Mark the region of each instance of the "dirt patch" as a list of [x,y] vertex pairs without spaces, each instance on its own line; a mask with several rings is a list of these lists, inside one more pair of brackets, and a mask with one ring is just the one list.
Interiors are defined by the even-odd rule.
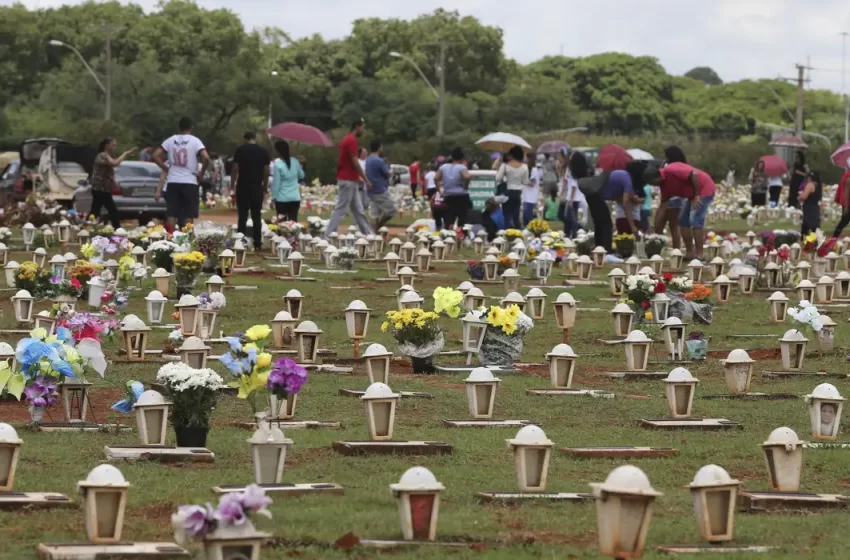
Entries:
[[535,531],[528,530],[512,533],[508,544],[527,544],[538,543],[573,546],[580,548],[585,548],[594,546],[597,542],[596,531],[591,531],[581,534],[573,534],[559,533],[544,531]]
[[130,511],[134,517],[140,517],[157,525],[165,526],[170,523],[171,516],[177,508],[172,502],[165,502],[163,503],[158,503],[139,508],[132,508]]
[[[126,416],[111,410],[111,406],[123,398],[124,394],[123,389],[111,388],[94,388],[88,392],[89,404],[86,420],[90,422],[128,424]],[[31,416],[26,401],[4,400],[0,402],[0,417],[6,421],[15,424],[25,424],[30,422]],[[62,405],[58,403],[46,409],[45,422],[61,422],[63,418]]]
[[[780,359],[780,348],[760,348],[758,349],[748,350],[748,354],[752,360],[776,360]],[[725,359],[728,355],[729,351],[710,351],[706,354],[708,358]]]
[[529,376],[539,377],[544,378],[550,378],[550,373],[548,365],[536,365],[534,366],[524,366],[516,368],[520,370],[525,374]]
[[850,488],[850,478],[840,478],[842,479],[838,479],[837,483],[839,487],[848,488]]

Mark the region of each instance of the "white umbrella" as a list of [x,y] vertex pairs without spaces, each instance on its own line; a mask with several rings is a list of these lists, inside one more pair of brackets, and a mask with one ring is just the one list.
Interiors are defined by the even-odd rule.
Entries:
[[626,151],[633,159],[637,161],[649,161],[655,159],[650,153],[644,150],[638,149],[630,149]]
[[531,151],[531,146],[525,140],[518,136],[513,134],[502,132],[497,132],[486,135],[475,143],[487,151],[508,152],[513,146],[519,146],[525,151]]

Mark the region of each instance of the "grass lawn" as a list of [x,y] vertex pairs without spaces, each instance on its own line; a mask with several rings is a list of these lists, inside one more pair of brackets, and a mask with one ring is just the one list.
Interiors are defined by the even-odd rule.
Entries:
[[[513,458],[504,441],[514,436],[515,429],[449,429],[441,421],[468,417],[463,376],[412,376],[409,367],[394,363],[390,381],[394,391],[426,391],[435,394],[435,400],[402,399],[396,413],[395,438],[449,442],[455,448],[452,455],[421,457],[370,456],[344,457],[331,450],[332,441],[368,439],[362,402],[337,394],[341,388],[366,389],[365,368],[356,365],[354,375],[313,374],[299,397],[297,419],[341,421],[342,429],[287,430],[295,444],[287,458],[284,479],[289,482],[337,482],[345,487],[345,496],[277,497],[271,508],[275,518],[258,522],[258,528],[298,544],[297,549],[280,546],[263,550],[263,558],[344,558],[352,554],[328,545],[350,531],[362,538],[401,538],[396,506],[388,488],[409,466],[426,465],[446,487],[441,499],[438,539],[465,538],[503,544],[456,551],[423,548],[381,553],[360,550],[355,557],[516,559],[523,558],[598,558],[594,504],[538,503],[512,507],[479,504],[475,493],[486,490],[514,491]],[[775,427],[790,426],[804,440],[810,440],[809,414],[804,400],[758,401],[704,400],[699,395],[726,393],[721,365],[716,356],[689,368],[699,380],[693,414],[740,421],[745,429],[720,432],[646,430],[638,425],[639,419],[668,416],[663,383],[610,381],[603,372],[625,369],[623,347],[599,345],[597,338],[614,335],[606,287],[577,287],[570,290],[583,307],[604,308],[604,313],[580,312],[570,343],[580,356],[573,387],[611,390],[615,399],[529,396],[524,389],[549,386],[547,368],[537,366],[521,376],[504,376],[497,395],[495,417],[538,421],[554,444],[547,491],[588,492],[588,482],[601,482],[620,463],[605,459],[576,460],[558,451],[559,447],[588,445],[675,447],[681,452],[676,458],[634,460],[663,495],[656,503],[644,558],[661,558],[654,546],[700,542],[687,485],[700,467],[713,462],[722,466],[747,489],[768,490],[767,472],[761,444]],[[217,500],[209,488],[219,484],[251,482],[250,432],[231,427],[234,421],[249,420],[249,405],[231,396],[223,396],[216,409],[207,446],[217,454],[214,465],[119,464],[130,485],[124,540],[171,540],[170,517],[178,505]],[[278,280],[272,267],[265,276],[236,275],[232,283],[259,286],[259,291],[227,291],[228,304],[219,317],[225,333],[239,332],[257,323],[268,323],[283,306],[281,297],[293,287],[304,294],[305,316],[324,330],[319,347],[335,350],[340,357],[350,357],[353,349],[346,335],[343,310],[351,300],[361,299],[374,310],[367,340],[397,349],[391,338],[379,331],[383,313],[395,307],[394,284],[373,282],[385,273],[381,264],[360,263],[356,274],[320,275],[315,283]],[[15,490],[62,492],[75,498],[75,484],[104,459],[104,445],[137,443],[137,433],[42,433],[19,429],[23,444]],[[846,541],[840,536],[850,529],[850,518],[845,511],[813,515],[737,514],[736,543],[778,546],[763,558],[847,558]],[[731,303],[715,306],[713,325],[692,326],[711,336],[711,350],[778,349],[778,339],[789,326],[769,324],[768,292],[742,298],[736,291]],[[37,543],[85,540],[84,520],[80,509],[0,512],[0,559],[34,558]],[[850,489],[850,450],[805,450],[802,489],[806,491],[841,494]],[[98,412],[120,399],[126,380],[153,381],[159,365],[111,364],[104,380],[96,380],[93,401]],[[559,290],[549,290],[546,316],[525,339],[524,362],[539,362],[562,339],[550,307]],[[816,379],[768,380],[759,371],[780,369],[778,352],[756,364],[752,391],[808,394],[820,382]],[[846,323],[848,308],[827,312],[838,323],[835,354],[828,356],[807,355],[805,370],[846,371],[844,356],[849,341]],[[417,279],[415,287],[431,306],[430,294],[437,285],[455,286],[467,278],[464,264],[433,263],[438,275]],[[448,349],[460,349],[460,320],[442,319]],[[21,424],[23,404],[0,401],[0,419]],[[145,317],[143,296],[155,286],[151,279],[141,292],[133,292],[127,312]],[[14,328],[14,315],[8,291],[2,297],[0,327]],[[135,418],[99,412],[97,421],[118,420],[135,427]],[[153,330],[148,348],[162,348],[168,331]],[[746,232],[745,223],[716,224],[715,230]],[[501,285],[481,285],[488,296],[504,296]],[[772,334],[774,338],[735,339],[733,334]],[[832,380],[846,397],[850,383]],[[20,336],[0,334],[0,339],[14,345]],[[550,284],[561,284],[563,271],[556,269]],[[605,280],[608,268],[594,271],[594,279]],[[107,354],[116,356],[118,344],[106,343]],[[28,256],[13,252],[9,257],[22,263]],[[663,349],[655,347],[653,359],[664,359]],[[252,255],[249,265],[261,265],[260,258]],[[216,363],[214,367],[226,378],[226,369]],[[850,441],[845,429],[838,439]],[[726,557],[707,553],[702,558]]]

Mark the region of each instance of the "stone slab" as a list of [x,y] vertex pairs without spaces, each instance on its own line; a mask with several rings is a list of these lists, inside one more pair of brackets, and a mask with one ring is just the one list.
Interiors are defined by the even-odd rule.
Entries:
[[847,496],[832,494],[823,494],[800,492],[748,491],[742,490],[738,495],[738,510],[752,513],[763,512],[784,512],[794,513],[804,511],[814,511],[826,509],[846,509],[850,501]]
[[608,446],[594,446],[592,447],[571,447],[561,448],[561,451],[570,455],[576,458],[607,458],[624,459],[647,458],[659,458],[677,456],[679,451],[673,448],[652,447]]
[[791,378],[789,379],[799,378],[814,377],[836,379],[846,379],[849,374],[835,372],[813,371],[762,371],[761,376],[768,378],[776,378],[780,379],[785,378]]
[[[295,420],[291,419],[281,420],[271,420],[265,419],[263,420],[273,424],[283,430],[300,429],[313,429],[330,428],[337,429],[342,427],[341,423],[337,421],[317,420]],[[252,431],[257,429],[256,422],[241,422],[236,424],[236,427]]]
[[452,446],[448,443],[429,441],[407,441],[391,440],[389,441],[336,441],[332,443],[332,448],[342,455],[389,454],[420,455],[452,454]]
[[688,429],[711,430],[719,430],[737,428],[742,428],[742,424],[721,418],[666,418],[662,419],[642,419],[640,422],[643,427],[666,429]]
[[[400,391],[399,393],[402,398],[413,398],[434,399],[435,395],[430,393],[422,392],[418,392]],[[357,398],[361,397],[365,394],[366,390],[344,389],[339,389],[338,394],[342,396],[357,397]]]
[[468,549],[472,543],[468,542],[451,542],[429,541],[384,540],[360,539],[358,543],[360,547],[377,549],[378,550],[387,550],[399,548],[419,547],[432,548],[441,548]]
[[286,281],[314,282],[318,282],[318,279],[314,278],[306,277],[279,276],[278,276],[277,275],[276,279]]
[[11,510],[21,508],[37,508],[41,509],[46,508],[75,507],[74,502],[64,495],[59,493],[29,492],[22,492],[11,491],[7,492],[0,492],[0,510]]
[[543,492],[539,493],[505,492],[477,492],[477,496],[482,503],[492,503],[515,504],[531,501],[565,502],[580,502],[591,501],[595,498],[589,493],[553,493]]
[[216,456],[207,448],[192,448],[164,446],[140,446],[108,446],[104,448],[107,460],[112,462],[117,461],[137,461],[141,460],[165,462],[214,462]]
[[666,378],[669,374],[669,372],[659,371],[649,372],[651,371],[633,371],[631,372],[606,372],[605,375],[610,378],[628,381],[636,381],[659,380]]
[[600,390],[574,389],[550,388],[545,389],[526,389],[526,394],[542,396],[578,396],[610,399],[615,397],[614,393]]
[[[277,484],[262,484],[258,485],[268,494],[283,494],[289,496],[296,496],[310,494],[319,494],[344,495],[344,487],[335,483],[281,483]],[[232,484],[234,485],[219,485],[212,488],[213,492],[217,494],[223,494],[237,492],[243,492],[247,489],[248,485]]]
[[741,552],[748,553],[761,553],[768,552],[776,547],[754,545],[716,544],[718,545],[707,544],[689,545],[685,544],[683,545],[665,545],[657,546],[656,550],[670,554],[686,554],[703,553],[726,554],[732,554]]
[[489,420],[483,419],[481,420],[443,420],[443,424],[449,427],[460,428],[519,428],[530,425],[541,425],[537,422],[525,420]]
[[102,424],[86,422],[74,422],[70,423],[60,422],[43,422],[39,424],[39,431],[46,432],[87,432],[110,431],[130,431],[132,427],[119,424]]
[[808,443],[804,443],[803,447],[806,449],[823,450],[827,449],[850,450],[850,443],[828,442],[810,442]]
[[706,395],[699,395],[696,397],[702,399],[715,400],[723,399],[732,400],[794,400],[802,398],[798,395],[778,393],[745,393],[743,394],[728,394]]
[[[439,373],[446,374],[469,374],[479,366],[435,366],[435,370]],[[500,366],[492,366],[487,368],[496,376],[499,375],[514,375],[524,373],[520,370],[515,368],[508,368]],[[465,354],[463,351],[459,353]]]
[[39,544],[37,550],[39,560],[96,560],[112,558],[186,558],[191,556],[188,551],[173,543],[161,542],[124,542],[111,544],[73,543]]

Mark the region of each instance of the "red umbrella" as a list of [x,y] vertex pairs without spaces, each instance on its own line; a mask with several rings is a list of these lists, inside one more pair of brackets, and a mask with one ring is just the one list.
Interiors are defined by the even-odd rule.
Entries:
[[782,147],[799,148],[808,148],[808,145],[801,139],[795,136],[783,136],[776,138],[769,143],[770,146]]
[[786,162],[778,155],[774,154],[770,155],[761,156],[760,161],[764,161],[766,175],[772,177],[778,177],[788,173],[788,168]]
[[850,141],[840,147],[832,154],[831,158],[834,164],[838,166],[846,169],[850,169],[850,162],[848,162],[848,158],[850,158]]
[[276,124],[266,132],[269,136],[306,144],[327,147],[333,146],[332,142],[324,132],[314,127],[300,123],[288,122]]
[[613,143],[603,147],[599,153],[597,166],[604,171],[624,170],[627,163],[633,160],[632,156],[622,147]]

